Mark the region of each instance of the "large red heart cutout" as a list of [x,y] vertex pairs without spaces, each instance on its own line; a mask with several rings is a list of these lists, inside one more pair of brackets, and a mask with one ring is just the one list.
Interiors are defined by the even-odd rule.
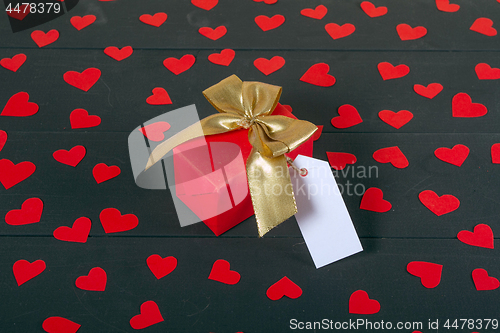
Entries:
[[363,1],[360,5],[361,9],[370,17],[372,18],[381,16],[385,15],[388,11],[387,7],[383,6],[377,7],[375,5],[368,1]]
[[32,163],[28,161],[22,162],[15,164],[7,159],[2,159],[0,162],[0,183],[7,189],[8,189],[19,183],[23,181],[33,174],[36,170],[36,166]]
[[470,28],[470,30],[480,33],[487,36],[495,36],[497,35],[497,31],[496,29],[491,26],[493,26],[493,22],[491,19],[487,18],[479,18],[474,21],[474,22]]
[[456,144],[453,148],[449,148],[443,147],[436,149],[434,153],[437,158],[443,161],[460,167],[469,155],[469,149],[466,145]]
[[372,187],[366,190],[361,200],[360,209],[383,213],[388,211],[392,208],[392,204],[388,201],[383,199],[383,192],[380,188]]
[[59,37],[59,33],[56,29],[52,29],[46,33],[40,30],[36,30],[31,33],[31,37],[32,39],[40,48],[50,44],[56,41]]
[[86,92],[98,81],[101,75],[101,71],[96,68],[89,68],[80,73],[75,71],[70,71],[66,72],[63,76],[64,81],[73,86]]
[[96,16],[94,15],[86,15],[82,17],[78,16],[74,16],[70,19],[70,23],[79,31],[95,22],[96,20]]
[[336,170],[343,170],[346,166],[348,164],[352,164],[356,163],[357,159],[355,155],[353,154],[341,152],[326,152],[329,163],[332,168]]
[[56,316],[52,316],[44,320],[42,324],[42,328],[49,333],[75,333],[80,329],[81,325],[74,322],[65,318]]
[[483,80],[491,80],[500,79],[500,68],[493,68],[489,65],[485,63],[480,63],[475,66],[475,71],[478,78],[478,79]]
[[13,273],[15,278],[18,285],[19,286],[30,280],[35,277],[42,273],[46,268],[46,263],[42,260],[37,260],[31,263],[26,260],[19,260],[14,263],[13,268]]
[[230,263],[225,260],[219,259],[214,262],[212,269],[209,275],[208,279],[220,282],[226,284],[233,285],[239,282],[241,277],[239,273],[230,269]]
[[438,10],[445,12],[455,12],[459,10],[460,8],[460,6],[456,4],[451,4],[450,5],[449,0],[436,0],[436,6]]
[[330,36],[334,40],[349,36],[350,35],[356,30],[354,25],[349,23],[346,23],[340,26],[334,23],[330,23],[325,25],[325,29]]
[[265,75],[269,75],[269,74],[273,73],[283,67],[285,63],[285,59],[279,56],[275,56],[270,59],[269,60],[265,58],[259,58],[254,61],[254,66]]
[[165,139],[164,132],[165,132],[170,129],[170,124],[167,122],[163,121],[159,121],[140,128],[139,131],[146,137],[150,140],[152,141],[159,142],[164,140]]
[[419,195],[419,199],[425,207],[426,207],[438,216],[440,216],[451,212],[455,210],[460,206],[460,202],[455,196],[451,195],[446,195],[438,196],[434,191],[430,190],[424,190]]
[[403,126],[407,123],[413,118],[413,114],[409,111],[405,110],[397,111],[399,112],[394,112],[390,110],[383,110],[378,113],[379,118],[386,123],[397,129],[401,128]]
[[40,107],[34,102],[29,102],[29,94],[25,92],[19,92],[10,97],[5,106],[0,114],[0,116],[4,116],[21,117],[31,116],[37,113]]
[[53,158],[57,161],[64,164],[74,167],[76,167],[86,155],[86,149],[83,145],[79,145],[72,148],[68,151],[63,149],[58,150],[53,153]]
[[500,164],[500,143],[495,143],[497,144],[493,144],[491,148],[491,153],[492,163],[495,164]]
[[155,254],[148,257],[146,261],[149,268],[156,278],[160,279],[169,274],[177,267],[177,260],[175,257],[171,256],[163,258],[159,254]]
[[323,87],[329,87],[335,84],[336,80],[334,76],[328,74],[330,68],[328,64],[324,63],[318,63],[313,65],[304,73],[300,79],[300,81]]
[[254,20],[257,25],[264,31],[266,31],[274,29],[278,27],[284,23],[286,18],[282,15],[277,14],[271,17],[265,16],[266,15],[261,15],[257,16]]
[[469,245],[474,246],[492,249],[494,248],[494,237],[492,229],[488,225],[484,224],[479,224],[474,227],[474,231],[472,232],[465,230],[460,231],[457,235],[457,238],[462,242]]
[[186,71],[192,67],[196,60],[194,56],[190,54],[186,54],[179,59],[172,57],[167,58],[163,61],[163,65],[174,74],[178,75],[181,73]]
[[213,8],[218,4],[218,0],[191,0],[191,2],[194,6],[207,10],[207,11],[212,9]]
[[20,209],[10,211],[6,214],[5,218],[5,222],[10,225],[24,225],[29,224],[36,223],[40,222],[43,209],[43,201],[38,198],[31,198],[24,201]]
[[452,113],[453,117],[467,117],[465,118],[473,117],[477,117],[484,116],[488,112],[487,108],[483,104],[477,103],[472,103],[471,97],[466,93],[458,93],[453,97],[452,102]]
[[118,61],[120,61],[129,57],[133,52],[133,48],[130,46],[126,46],[120,49],[114,46],[109,46],[104,49],[104,53],[114,59]]
[[385,80],[400,78],[405,76],[410,72],[410,68],[406,65],[402,64],[395,66],[394,66],[388,62],[382,62],[377,65],[377,67],[379,72],[384,81]]
[[153,95],[149,96],[146,100],[147,104],[154,105],[163,105],[172,104],[172,102],[168,93],[165,89],[160,87],[157,87],[152,90]]
[[90,232],[92,223],[90,219],[86,217],[80,217],[73,223],[72,227],[62,226],[54,230],[53,235],[56,239],[63,241],[83,243],[87,241],[89,233]]
[[106,208],[100,213],[99,217],[105,233],[113,233],[127,231],[133,229],[137,226],[139,222],[137,216],[133,214],[122,215],[118,209],[112,208]]
[[424,26],[420,26],[413,28],[407,24],[398,24],[396,28],[397,32],[399,36],[402,41],[419,39],[427,34],[427,30]]
[[208,56],[208,60],[213,63],[216,64],[224,66],[229,66],[230,62],[231,63],[235,56],[235,51],[231,49],[224,49],[219,53],[215,53],[211,54]]
[[443,265],[428,262],[418,261],[414,261],[407,264],[407,271],[411,274],[415,276],[420,277],[422,285],[427,288],[434,288],[440,284],[441,278]]
[[414,91],[418,94],[427,98],[431,99],[438,95],[443,89],[442,85],[438,83],[431,83],[426,87],[422,85],[418,84],[414,84]]
[[90,270],[88,275],[78,277],[75,282],[76,287],[83,290],[92,291],[104,291],[106,287],[107,279],[107,275],[103,268],[95,267]]
[[23,65],[27,58],[25,54],[21,53],[16,55],[11,58],[4,58],[0,60],[0,65],[5,68],[14,72],[15,72]]
[[0,151],[2,150],[7,140],[7,133],[5,131],[1,130],[0,131]]
[[218,26],[217,28],[213,29],[209,27],[203,27],[199,28],[198,32],[202,35],[212,40],[217,40],[222,37],[227,33],[227,28],[224,26]]
[[298,285],[291,281],[288,277],[284,276],[284,277],[269,287],[266,292],[267,297],[273,301],[278,300],[285,296],[286,296],[292,299],[296,299],[302,295],[302,289]]
[[121,173],[121,169],[117,166],[108,166],[104,163],[99,163],[92,169],[93,176],[97,183],[99,184],[106,181],[116,177]]
[[88,128],[97,126],[101,123],[101,119],[99,116],[95,115],[89,115],[88,111],[84,109],[76,109],[71,112],[70,117],[71,128],[73,129]]
[[373,154],[373,158],[380,163],[391,163],[394,167],[399,168],[406,168],[409,164],[409,163],[406,157],[397,145],[392,147],[389,147],[376,150]]
[[164,321],[158,306],[154,301],[147,301],[142,303],[140,307],[140,314],[135,316],[130,319],[130,324],[132,328],[137,329],[142,329]]
[[340,115],[331,119],[331,123],[334,127],[344,129],[342,128],[347,128],[359,124],[363,121],[357,110],[354,106],[347,104],[338,107],[338,114]]
[[312,18],[320,20],[326,15],[328,11],[327,9],[328,8],[323,5],[318,5],[315,9],[307,8],[301,10],[301,15]]
[[498,279],[493,277],[489,276],[487,271],[485,269],[481,269],[477,268],[479,269],[474,269],[472,273],[472,277],[476,288],[478,290],[492,290],[496,289],[500,287],[500,283]]
[[380,303],[374,299],[370,299],[366,291],[362,290],[357,290],[350,295],[349,302],[349,313],[354,314],[374,314],[380,312]]
[[148,14],[144,14],[139,17],[139,20],[144,23],[152,26],[159,27],[167,20],[167,14],[163,12],[159,12],[153,15]]

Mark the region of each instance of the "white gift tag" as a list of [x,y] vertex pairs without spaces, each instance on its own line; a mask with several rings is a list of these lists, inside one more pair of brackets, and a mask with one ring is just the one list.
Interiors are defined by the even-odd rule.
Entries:
[[289,169],[297,206],[298,212],[295,216],[305,241],[316,267],[319,268],[359,252],[363,250],[355,229],[329,165],[328,162],[304,156],[298,155],[293,164],[299,168],[307,168],[307,175],[302,176],[292,168]]

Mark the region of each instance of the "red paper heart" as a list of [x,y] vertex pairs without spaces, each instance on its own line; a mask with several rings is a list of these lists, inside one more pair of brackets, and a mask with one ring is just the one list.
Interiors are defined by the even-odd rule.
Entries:
[[216,64],[224,66],[229,66],[230,62],[231,63],[235,56],[235,51],[231,49],[224,49],[219,53],[215,53],[211,54],[208,56],[208,60],[213,63]]
[[96,68],[88,68],[81,73],[74,71],[68,71],[63,75],[64,81],[73,86],[86,92],[98,81],[101,75],[101,71]]
[[96,16],[94,15],[86,15],[82,17],[78,16],[74,16],[70,19],[70,23],[79,31],[95,22],[96,20]]
[[349,313],[354,314],[374,314],[380,312],[380,304],[377,300],[370,299],[366,291],[361,290],[357,290],[350,295],[349,302]]
[[394,167],[399,168],[406,168],[409,164],[408,160],[399,147],[395,146],[379,149],[373,153],[373,157],[377,162],[382,163],[391,163]]
[[255,23],[264,31],[266,31],[274,29],[282,25],[285,21],[285,17],[282,15],[278,14],[271,17],[266,16],[264,15],[260,15],[255,18]]
[[443,89],[442,85],[438,83],[431,83],[426,87],[422,85],[418,84],[414,84],[414,91],[418,94],[427,98],[431,99],[438,95]]
[[495,164],[500,164],[500,143],[495,143],[497,144],[493,144],[491,148],[491,153],[492,163]]
[[1,130],[0,131],[0,151],[2,150],[7,140],[7,133],[5,131]]
[[285,59],[279,56],[275,56],[270,59],[270,60],[263,58],[257,58],[254,62],[254,66],[265,75],[268,75],[278,70],[283,67],[285,63]]
[[212,9],[213,8],[218,4],[218,0],[191,0],[191,2],[194,6],[207,10],[207,11]]
[[63,241],[83,243],[87,241],[89,233],[91,229],[91,224],[92,224],[90,219],[86,217],[80,217],[73,223],[72,227],[62,226],[54,230],[53,235],[56,239]]
[[139,17],[139,20],[144,23],[152,26],[159,27],[167,20],[167,14],[163,12],[159,12],[153,15],[148,14],[144,14]]
[[62,317],[54,316],[48,318],[43,321],[42,327],[46,332],[51,333],[75,333],[80,329],[81,325]]
[[450,148],[443,147],[436,149],[434,153],[437,158],[443,161],[460,167],[469,155],[469,149],[466,145],[457,144],[453,148],[449,149]]
[[4,58],[0,60],[0,65],[5,68],[14,72],[15,72],[23,65],[27,58],[25,54],[21,53],[16,55],[11,58]]
[[470,28],[470,30],[483,34],[487,36],[495,36],[497,35],[497,31],[496,29],[491,26],[493,26],[493,22],[491,19],[487,18],[477,18]]
[[186,54],[179,59],[172,57],[167,58],[163,61],[163,65],[169,70],[176,75],[177,75],[191,68],[195,62],[195,58],[194,56],[190,54]]
[[13,268],[13,273],[15,278],[18,285],[19,286],[30,280],[35,277],[42,273],[46,268],[46,263],[42,260],[37,260],[31,263],[26,260],[19,260],[14,263]]
[[177,260],[175,257],[171,256],[163,258],[159,254],[155,254],[148,257],[146,261],[149,268],[156,278],[160,279],[169,274],[177,267]]
[[40,48],[50,44],[56,41],[59,37],[59,33],[56,29],[52,29],[46,33],[40,30],[36,30],[31,33],[31,37],[32,39]]
[[338,107],[338,114],[340,115],[331,119],[331,123],[334,127],[339,128],[347,128],[361,123],[362,119],[359,114],[358,110],[354,106],[347,104]]
[[350,35],[355,31],[355,27],[353,24],[347,23],[340,26],[334,23],[330,23],[325,25],[325,29],[330,36],[330,37],[334,39],[338,39],[349,36]]
[[343,170],[346,166],[348,164],[352,164],[356,163],[357,159],[355,155],[349,153],[339,152],[326,152],[329,163],[332,168],[336,170]]
[[20,209],[10,211],[6,214],[5,218],[5,222],[10,225],[24,225],[29,224],[36,223],[40,222],[43,209],[43,201],[38,198],[31,198],[26,200],[25,200]]
[[269,4],[268,5],[277,3],[278,0],[252,0],[255,2],[264,2],[265,4]]
[[209,27],[203,27],[199,28],[198,32],[202,35],[212,40],[216,40],[224,36],[227,32],[227,28],[224,26],[218,26],[217,28],[213,29]]
[[323,129],[323,125],[317,125],[317,129],[312,136],[313,140],[313,141],[317,141],[321,136]]
[[159,142],[164,140],[165,139],[164,132],[170,129],[170,127],[171,127],[169,123],[164,121],[159,121],[140,128],[139,131],[150,140],[152,141]]
[[492,230],[488,225],[484,224],[479,224],[474,227],[474,231],[472,232],[465,230],[460,231],[457,235],[457,238],[462,242],[469,245],[487,248],[492,249],[494,248],[494,238]]
[[477,117],[484,116],[488,112],[487,108],[483,104],[477,103],[472,103],[471,97],[466,93],[458,93],[453,97],[452,102],[452,113],[453,117]]
[[388,201],[383,199],[383,193],[381,189],[375,187],[371,187],[366,190],[361,200],[360,209],[383,213],[388,211],[392,208],[392,204]]
[[419,39],[427,34],[427,30],[424,26],[420,26],[413,28],[407,24],[398,24],[396,28],[397,32],[399,36],[402,41]]
[[19,183],[23,181],[33,174],[36,170],[36,166],[32,163],[28,161],[22,162],[15,164],[7,159],[0,159],[0,183],[7,189],[8,189]]
[[220,282],[225,284],[234,285],[240,281],[240,275],[237,271],[230,270],[230,263],[225,260],[219,259],[214,262],[213,266],[208,279]]
[[55,151],[53,154],[54,159],[59,162],[73,167],[76,167],[86,155],[86,150],[84,146],[79,145],[70,149],[69,151],[62,149]]
[[407,65],[401,64],[397,66],[394,66],[388,62],[380,62],[377,67],[380,74],[384,81],[385,80],[394,79],[403,77],[407,75],[410,71],[410,69]]
[[291,281],[288,277],[284,276],[284,277],[272,285],[268,288],[266,294],[268,298],[274,301],[280,299],[285,296],[286,296],[292,299],[296,299],[302,295],[302,289],[298,285]]
[[106,287],[107,279],[107,275],[103,268],[95,267],[90,270],[88,275],[78,277],[75,282],[76,287],[83,290],[92,291],[104,291]]
[[330,68],[328,64],[324,63],[318,63],[311,66],[303,75],[300,79],[300,81],[323,87],[329,87],[335,84],[336,80],[334,76],[328,74]]
[[76,109],[71,112],[70,117],[71,128],[74,129],[84,128],[88,128],[97,126],[101,123],[101,119],[99,116],[93,115],[89,115],[87,111],[83,109]]
[[378,113],[380,119],[386,123],[397,129],[401,128],[403,126],[409,122],[413,117],[413,114],[409,111],[405,110],[397,111],[399,112],[394,112],[390,110],[383,110]]
[[140,314],[135,316],[130,320],[130,324],[132,328],[137,329],[142,329],[164,321],[160,311],[157,304],[153,301],[147,301],[140,305]]
[[172,104],[172,102],[169,96],[169,95],[165,89],[160,87],[157,87],[152,90],[153,94],[146,99],[146,102],[151,105],[163,105]]
[[7,102],[0,115],[3,116],[24,117],[33,115],[37,113],[40,107],[34,102],[29,102],[29,94],[25,92],[18,92],[11,97]]
[[450,5],[449,0],[436,0],[436,5],[438,10],[445,12],[455,12],[459,10],[460,8],[460,6],[456,4],[451,4]]
[[496,289],[500,287],[500,283],[498,279],[489,276],[487,271],[485,269],[481,269],[477,268],[479,269],[474,269],[472,273],[472,277],[476,288],[478,290],[492,290]]
[[480,63],[475,66],[475,71],[478,77],[478,79],[483,80],[491,80],[500,79],[500,68],[493,68],[489,65],[485,63]]
[[361,8],[368,16],[372,18],[381,16],[385,15],[388,11],[387,7],[383,6],[377,7],[370,2],[368,1],[364,1],[360,4]]
[[446,195],[438,196],[434,191],[430,190],[424,190],[419,195],[419,199],[422,203],[425,206],[435,214],[439,216],[449,213],[455,210],[460,206],[460,202],[455,196],[451,195]]
[[116,177],[122,172],[118,166],[108,166],[104,163],[100,163],[95,166],[94,167],[92,171],[94,178],[98,184],[99,184],[106,181]]
[[434,288],[440,284],[441,278],[443,265],[428,262],[418,261],[414,261],[407,264],[407,271],[411,274],[415,276],[420,277],[422,285],[427,288]]
[[18,12],[16,9],[14,9],[9,12],[7,10],[7,15],[15,19],[22,21],[30,12],[30,4],[26,4],[19,6]]
[[106,208],[99,215],[101,223],[104,229],[105,233],[113,233],[127,231],[135,228],[138,224],[138,219],[136,215],[132,214],[121,215],[120,210],[113,208]]
[[120,49],[119,50],[116,46],[105,47],[104,52],[105,54],[118,61],[120,61],[124,59],[129,57],[133,52],[133,48],[130,46],[126,46]]
[[307,8],[301,10],[301,15],[312,18],[320,20],[326,15],[328,11],[327,9],[328,8],[323,5],[318,5],[315,9]]

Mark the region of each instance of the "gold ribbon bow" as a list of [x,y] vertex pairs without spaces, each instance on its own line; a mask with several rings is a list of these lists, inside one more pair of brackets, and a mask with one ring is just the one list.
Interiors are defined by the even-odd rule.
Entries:
[[[200,120],[203,135],[211,135],[223,133],[243,128],[248,129],[248,140],[253,147],[246,163],[246,169],[251,198],[258,227],[259,236],[262,236],[270,230],[295,214],[297,210],[285,154],[296,148],[308,139],[318,129],[315,125],[309,122],[271,114],[278,102],[281,94],[281,87],[258,82],[242,82],[235,74],[202,92],[204,96],[219,112]],[[158,161],[176,146],[201,135],[198,124],[194,124],[173,136],[156,147],[152,152],[147,163],[146,170]]]

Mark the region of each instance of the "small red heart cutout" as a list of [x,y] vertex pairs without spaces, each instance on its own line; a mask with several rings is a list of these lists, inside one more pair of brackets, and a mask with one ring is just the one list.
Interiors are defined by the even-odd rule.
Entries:
[[208,279],[220,282],[226,284],[233,285],[239,282],[241,277],[239,273],[230,269],[230,263],[225,260],[219,259],[214,262],[212,269],[209,275]]
[[95,22],[96,20],[96,16],[94,15],[86,15],[82,17],[78,16],[74,16],[70,19],[70,23],[79,31]]
[[53,317],[49,317],[43,321],[42,327],[46,332],[51,333],[75,333],[80,329],[81,325],[74,322],[65,318],[56,316],[51,316]]
[[323,129],[323,125],[317,125],[317,129],[312,136],[313,141],[317,141],[321,136]]
[[450,148],[443,147],[436,149],[434,153],[437,158],[443,161],[460,167],[469,155],[469,149],[466,145],[457,144],[453,148],[449,149]]
[[224,26],[218,26],[217,28],[213,29],[209,27],[203,27],[199,28],[198,32],[202,35],[212,40],[217,40],[222,37],[227,33],[227,28]]
[[406,157],[397,145],[392,147],[389,147],[376,150],[373,154],[373,158],[380,163],[391,163],[394,167],[399,168],[406,168],[409,164],[409,163]]
[[11,58],[4,58],[0,60],[0,65],[5,68],[14,72],[15,72],[23,65],[27,58],[25,54],[21,53],[16,55]]
[[284,276],[284,277],[269,287],[266,292],[267,297],[273,301],[278,300],[285,296],[286,296],[292,299],[296,299],[302,295],[302,289],[298,285],[291,281],[288,277]]
[[343,170],[346,166],[348,164],[352,164],[356,163],[357,159],[355,155],[353,154],[341,152],[326,152],[329,163],[332,168],[336,170]]
[[19,92],[10,97],[10,98],[7,102],[0,115],[1,116],[24,117],[31,116],[37,113],[40,107],[34,102],[29,102],[29,94],[25,92]]
[[100,213],[99,217],[105,233],[113,233],[127,231],[135,228],[138,224],[138,218],[134,214],[130,214],[122,215],[118,209],[112,208],[106,208]]
[[71,128],[73,129],[88,128],[97,126],[101,123],[101,119],[99,116],[93,115],[89,115],[87,110],[81,109],[76,109],[71,112],[70,117]]
[[15,278],[18,285],[19,286],[30,280],[35,277],[42,273],[46,268],[46,263],[42,260],[37,260],[31,263],[26,260],[19,260],[14,263],[13,268],[13,273]]
[[285,17],[282,15],[277,14],[271,17],[265,16],[266,15],[261,15],[257,16],[254,20],[257,25],[264,31],[266,31],[274,29],[282,25],[285,21]]
[[0,151],[2,150],[7,140],[7,133],[5,131],[1,130],[0,131]]
[[175,257],[171,256],[163,258],[159,254],[155,254],[148,257],[146,261],[149,268],[156,278],[160,279],[174,271],[177,266],[177,260]]
[[270,60],[263,58],[259,58],[254,61],[254,66],[265,75],[269,75],[269,74],[273,73],[283,67],[285,63],[285,59],[279,56],[275,56],[270,59]]
[[64,164],[74,167],[76,167],[86,155],[86,147],[79,145],[72,148],[68,151],[63,149],[58,150],[53,153],[53,158],[57,161]]
[[89,233],[90,232],[92,223],[90,219],[86,217],[80,217],[73,223],[72,227],[62,226],[54,230],[53,235],[56,239],[63,241],[83,243],[87,241]]
[[164,140],[165,139],[164,132],[165,132],[170,129],[170,124],[164,121],[160,121],[143,127],[139,129],[140,132],[150,140],[152,141],[159,142]]
[[264,2],[264,3],[269,5],[277,3],[278,0],[252,0],[255,2]]
[[420,26],[413,28],[407,24],[398,24],[396,28],[397,32],[399,36],[402,41],[411,40],[413,40],[421,38],[427,34],[427,30],[424,26]]
[[474,22],[470,28],[470,30],[480,33],[487,36],[495,36],[497,35],[497,31],[496,29],[491,26],[493,26],[493,22],[491,19],[487,18],[479,18],[474,21]]
[[445,12],[455,12],[459,10],[460,8],[460,6],[456,4],[451,4],[450,5],[449,0],[436,0],[436,5],[438,10]]
[[384,81],[385,80],[394,79],[403,77],[407,75],[410,71],[410,69],[407,65],[401,64],[397,66],[394,66],[388,62],[380,62],[377,67],[380,74]]
[[392,208],[392,204],[388,201],[383,199],[383,193],[381,189],[375,187],[371,187],[366,190],[361,200],[360,209],[383,213],[388,211]]
[[133,52],[133,48],[130,46],[126,46],[120,49],[114,46],[109,46],[104,49],[104,53],[114,59],[118,61],[120,61],[129,57]]
[[213,8],[218,4],[218,0],[191,0],[191,2],[194,6],[207,10],[207,11],[212,9]]
[[472,103],[472,99],[468,94],[464,93],[458,93],[453,97],[452,102],[452,113],[453,117],[464,117],[468,118],[473,117],[479,117],[484,116],[488,112],[487,108],[483,104],[477,103]]
[[493,277],[489,276],[487,271],[484,269],[477,268],[479,269],[474,269],[472,273],[472,277],[476,288],[478,290],[492,290],[496,289],[500,287],[500,283],[499,280]]
[[438,83],[431,83],[426,87],[422,85],[418,84],[414,84],[414,91],[418,94],[427,98],[431,99],[438,95],[443,89],[442,85]]
[[36,166],[32,163],[28,161],[22,162],[15,164],[7,159],[0,159],[0,183],[7,189],[8,189],[19,183],[23,181],[33,174],[36,170]]
[[219,53],[215,53],[211,54],[208,56],[208,60],[213,63],[218,65],[227,66],[231,63],[235,56],[235,51],[231,49],[224,49]]
[[108,166],[104,163],[99,163],[92,169],[93,176],[97,183],[99,184],[106,181],[116,177],[122,172],[118,166]]
[[500,79],[500,68],[493,68],[489,65],[485,63],[480,63],[475,66],[475,71],[477,76],[479,80],[491,80]]
[[440,216],[451,212],[455,210],[460,206],[460,202],[455,196],[451,195],[446,195],[438,196],[434,191],[430,190],[424,190],[419,195],[419,199],[425,207],[426,207],[438,216]]
[[169,95],[165,89],[160,87],[157,87],[152,90],[153,95],[149,96],[146,100],[147,104],[154,105],[163,105],[172,104],[172,102]]
[[53,29],[46,33],[40,30],[36,30],[31,33],[31,37],[33,41],[37,44],[39,48],[41,48],[50,44],[56,41],[59,37],[59,33],[57,30]]
[[95,267],[90,270],[88,275],[78,277],[75,282],[76,287],[83,290],[92,291],[104,291],[106,287],[107,279],[107,275],[103,268]]
[[409,122],[413,117],[413,114],[409,111],[405,110],[397,111],[399,112],[394,112],[390,110],[383,110],[378,113],[379,118],[386,123],[397,129],[401,128],[403,126]]
[[349,23],[346,23],[340,26],[340,25],[334,23],[330,23],[325,25],[325,29],[330,36],[334,40],[346,37],[352,34],[356,30],[354,25]]
[[5,222],[10,225],[24,225],[29,224],[36,223],[40,222],[43,209],[43,201],[38,198],[31,198],[26,200],[25,200],[20,209],[10,211],[6,214],[5,218]]
[[167,14],[163,12],[159,12],[153,15],[148,14],[144,14],[139,17],[139,20],[144,23],[152,26],[159,27],[167,20]]
[[192,67],[196,60],[194,56],[190,54],[186,54],[179,59],[172,57],[167,58],[163,61],[163,65],[174,74],[178,75],[181,73],[186,71]]
[[414,261],[407,264],[407,271],[411,274],[415,276],[420,277],[422,285],[427,288],[434,288],[440,284],[441,278],[443,265],[428,262],[418,261]]
[[328,11],[327,9],[328,8],[323,5],[318,5],[315,9],[307,8],[301,10],[301,15],[312,18],[320,20],[326,15]]
[[500,143],[495,143],[497,144],[493,144],[491,148],[491,153],[492,163],[495,164],[500,164]]
[[374,314],[380,312],[380,303],[374,299],[370,299],[366,291],[361,290],[357,290],[350,295],[349,302],[349,313],[354,314]]
[[388,10],[386,6],[375,7],[371,2],[367,1],[363,1],[360,6],[363,11],[370,17],[372,18],[382,16],[386,14],[387,14]]
[[331,123],[334,127],[344,129],[342,128],[347,128],[361,123],[362,119],[357,110],[354,106],[347,104],[338,107],[338,114],[340,115],[331,119]]
[[130,324],[133,329],[142,329],[164,321],[158,306],[154,301],[147,301],[142,303],[140,307],[140,314],[135,316],[130,319]]
[[484,224],[479,224],[474,227],[474,231],[472,232],[465,230],[460,231],[457,235],[457,238],[462,242],[469,245],[474,246],[487,248],[492,249],[494,248],[494,238],[492,229],[488,225]]
[[63,76],[64,81],[73,86],[86,92],[98,81],[101,75],[101,71],[96,68],[89,68],[80,73],[75,71],[70,71],[66,72]]
[[336,80],[334,76],[328,74],[330,68],[328,64],[324,63],[318,63],[311,66],[303,75],[300,79],[300,81],[319,86],[324,87],[329,87],[335,84]]

